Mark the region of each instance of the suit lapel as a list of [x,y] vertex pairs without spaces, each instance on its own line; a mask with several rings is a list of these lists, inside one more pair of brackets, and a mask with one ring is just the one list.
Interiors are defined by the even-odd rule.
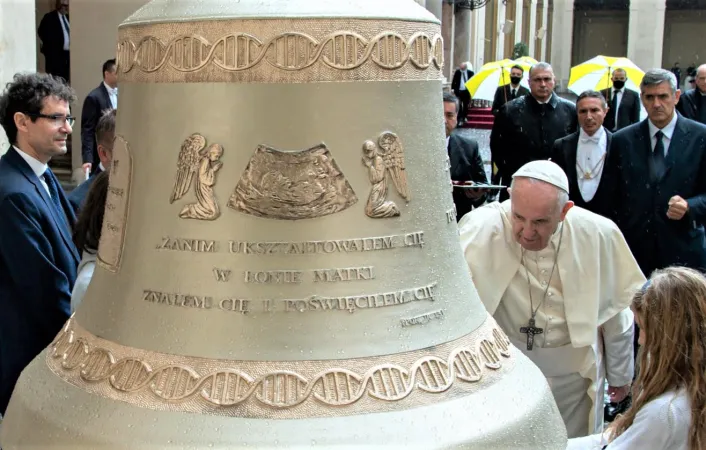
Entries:
[[565,147],[565,158],[567,169],[567,176],[569,179],[570,185],[575,183],[578,187],[577,162],[577,157],[579,137],[579,132],[577,132],[572,134]]
[[678,161],[684,157],[687,157],[684,154],[685,149],[689,148],[687,144],[690,132],[683,117],[679,114],[677,121],[668,149],[665,164],[666,165],[664,173],[660,181],[664,180]]
[[[68,221],[69,217],[65,219],[59,216],[60,211],[57,211],[52,200],[46,190],[37,176],[23,158],[11,147],[7,154],[8,159],[12,164],[34,187],[38,194],[44,202],[47,209],[49,210],[56,227],[59,231],[65,244],[77,262],[81,261],[71,238]],[[66,210],[66,199],[61,199],[61,194],[59,191],[60,200],[64,209]]]
[[[453,169],[459,167],[458,161],[459,159],[460,153],[457,148],[458,144],[456,141],[457,137],[452,134],[449,138],[449,143],[447,151],[449,156],[450,164],[450,175],[453,180],[456,175],[453,171]],[[457,181],[466,181],[464,180],[454,180]]]
[[[106,87],[105,87],[104,83],[99,84],[99,89],[102,94],[103,98],[104,104],[107,107],[112,108],[112,104],[109,93],[108,92]],[[98,112],[102,114],[102,111]]]

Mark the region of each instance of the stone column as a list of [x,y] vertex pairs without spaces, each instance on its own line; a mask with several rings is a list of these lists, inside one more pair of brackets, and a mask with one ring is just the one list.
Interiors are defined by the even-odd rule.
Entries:
[[[523,6],[524,0],[516,0],[514,22],[514,34],[513,47],[517,42],[522,42],[523,38]],[[511,57],[512,55],[507,56]]]
[[485,25],[486,15],[484,9],[477,9],[472,12],[471,23],[471,61],[476,72],[485,63],[484,59],[486,30],[486,23]]
[[[36,72],[36,35],[35,0],[12,0],[10,1],[0,1],[0,91],[4,91],[5,84],[10,81],[16,72]],[[0,127],[0,155],[4,154],[10,146],[7,137],[2,127]]]
[[530,0],[529,7],[529,39],[528,38],[529,55],[534,58],[537,59],[538,56],[536,50],[537,21],[537,0]]
[[[557,89],[562,90],[567,86],[570,73],[573,36],[573,26],[574,0],[554,0],[554,5],[552,29],[552,34],[551,39],[556,44],[552,46],[550,59],[557,81]],[[545,41],[549,38],[545,36]]]
[[645,71],[661,67],[662,59],[666,0],[642,0],[638,1],[632,0],[630,4],[630,10],[627,51],[627,57]]
[[455,14],[454,43],[454,49],[453,68],[458,67],[461,63],[470,61],[471,57],[471,20],[472,14],[471,10],[465,9],[458,9]]
[[499,1],[496,6],[496,21],[495,25],[496,39],[496,46],[495,57],[496,61],[504,59],[506,55],[504,54],[505,40],[505,35],[502,31],[502,28],[505,22],[506,12],[506,7],[503,2]]
[[440,20],[442,20],[443,12],[443,0],[425,0],[427,10],[433,14]]
[[[83,101],[89,92],[100,84],[102,79],[100,75],[102,65],[105,61],[116,57],[117,37],[117,28],[120,23],[135,11],[148,2],[148,0],[126,0],[116,1],[88,0],[71,0],[71,53],[72,85],[76,91],[78,100],[72,113],[80,119]],[[80,120],[74,126],[75,131],[72,135],[73,150],[72,155],[75,179],[81,176],[81,153]]]
[[548,33],[549,25],[548,21],[549,13],[549,7],[548,0],[542,0],[543,7],[542,12],[542,23],[543,35],[541,41],[541,48],[539,58],[540,61],[546,61],[547,55],[547,44],[549,37]]
[[454,13],[454,5],[446,3],[443,3],[442,8],[442,36],[444,44],[444,66],[443,73],[447,80],[451,81],[455,68],[453,64],[454,48],[454,30],[455,26]]

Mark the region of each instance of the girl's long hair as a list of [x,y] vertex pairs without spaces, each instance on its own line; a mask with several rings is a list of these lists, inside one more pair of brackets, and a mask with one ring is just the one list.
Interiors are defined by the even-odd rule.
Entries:
[[79,252],[87,251],[94,254],[97,251],[102,229],[105,208],[108,188],[109,174],[105,171],[97,175],[90,188],[85,201],[81,208],[80,212],[74,227],[73,236],[73,240]]
[[644,288],[633,297],[632,307],[638,322],[647,336],[639,354],[639,373],[633,389],[633,405],[627,412],[617,418],[611,426],[611,440],[617,437],[633,424],[636,415],[647,403],[666,392],[684,389],[690,404],[691,418],[688,441],[690,450],[706,450],[706,278],[696,270],[680,267],[672,267],[655,272]]

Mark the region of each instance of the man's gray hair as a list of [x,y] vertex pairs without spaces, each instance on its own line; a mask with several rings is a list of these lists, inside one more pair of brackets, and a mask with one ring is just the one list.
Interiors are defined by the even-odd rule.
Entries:
[[658,68],[649,70],[645,73],[640,84],[641,91],[648,86],[655,86],[667,82],[671,88],[672,94],[676,94],[677,89],[678,89],[676,76],[671,72],[664,69]]
[[513,177],[511,182],[510,189],[513,190],[515,186],[515,182],[518,178],[528,180],[532,184],[538,183],[542,183],[550,185],[556,189],[557,193],[557,211],[562,211],[570,199],[569,197],[569,193],[558,187],[544,181],[529,177]]
[[549,63],[545,62],[539,62],[533,65],[532,65],[529,71],[529,76],[531,77],[535,70],[545,70],[552,71],[553,74],[553,69],[551,65]]

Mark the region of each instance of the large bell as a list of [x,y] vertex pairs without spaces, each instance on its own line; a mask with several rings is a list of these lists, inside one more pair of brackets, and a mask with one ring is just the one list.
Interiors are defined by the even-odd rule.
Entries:
[[109,193],[96,273],[80,308],[50,346],[27,367],[17,385],[2,427],[1,448],[142,449],[339,447],[384,448],[565,449],[566,431],[541,371],[511,345],[480,302],[459,245],[442,126],[442,44],[439,21],[412,0],[152,0],[119,27],[118,59],[120,102]]

